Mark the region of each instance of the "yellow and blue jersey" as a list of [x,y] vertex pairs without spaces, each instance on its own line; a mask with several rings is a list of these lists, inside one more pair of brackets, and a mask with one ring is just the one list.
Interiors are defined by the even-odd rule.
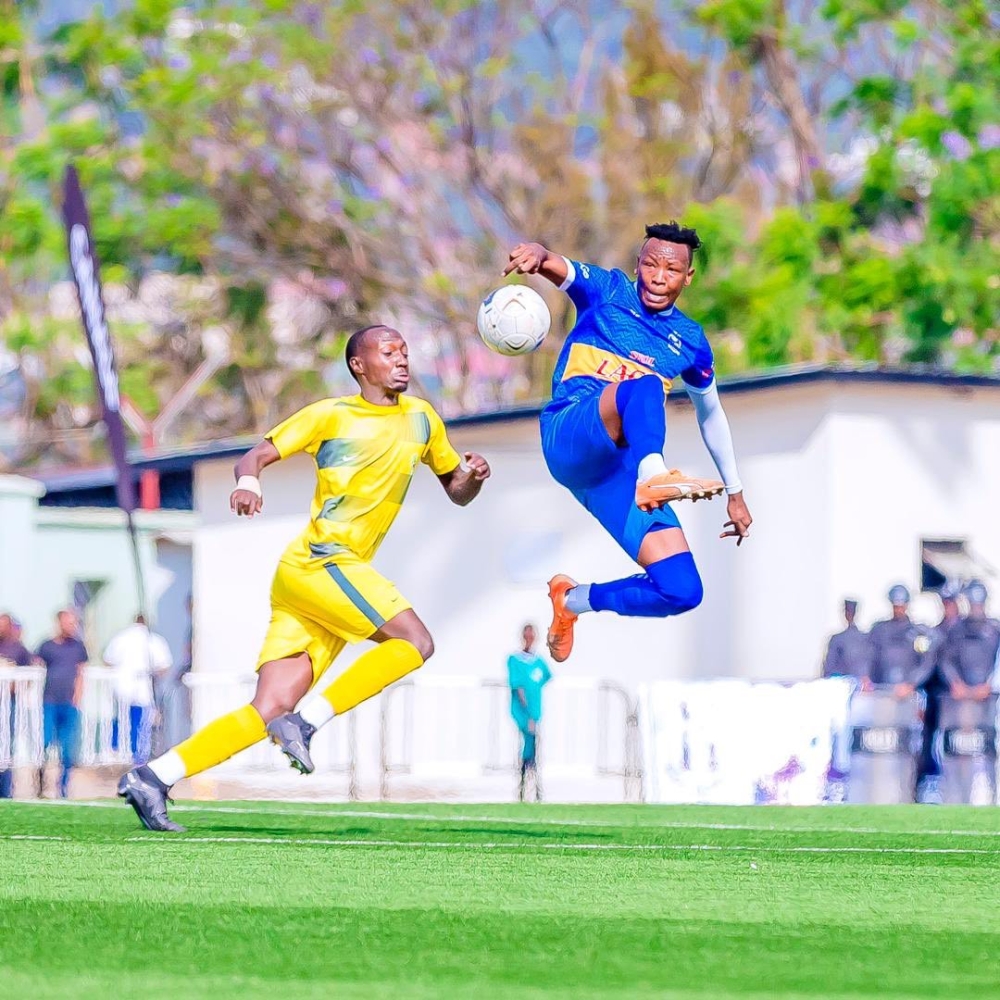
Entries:
[[673,378],[680,375],[685,382],[697,388],[707,387],[715,376],[713,354],[703,328],[675,307],[659,312],[650,311],[643,305],[634,281],[619,269],[609,271],[592,264],[569,261],[569,274],[561,289],[567,292],[577,309],[577,320],[564,345],[553,375],[551,407],[558,407],[601,391],[606,385],[654,374],[662,379],[667,391]]
[[283,459],[301,451],[310,454],[316,463],[317,483],[311,507],[311,518],[304,532],[288,546],[282,560],[306,568],[317,560],[358,559],[364,562],[371,560],[399,512],[418,462],[428,465],[436,476],[450,473],[460,465],[460,457],[449,442],[442,419],[426,400],[402,395],[395,406],[376,405],[356,396],[323,399],[298,411],[266,434]]

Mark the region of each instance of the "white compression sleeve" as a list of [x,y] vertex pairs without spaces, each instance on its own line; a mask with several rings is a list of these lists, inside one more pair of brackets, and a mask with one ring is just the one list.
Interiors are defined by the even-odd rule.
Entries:
[[730,427],[718,393],[716,382],[714,378],[708,387],[700,389],[687,385],[685,387],[694,406],[703,440],[723,480],[727,494],[731,495],[742,491]]

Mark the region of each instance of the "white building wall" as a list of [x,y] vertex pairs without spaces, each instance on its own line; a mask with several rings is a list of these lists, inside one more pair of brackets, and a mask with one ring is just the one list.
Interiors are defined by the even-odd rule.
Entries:
[[[0,611],[10,611],[23,621],[25,643],[33,649],[54,632],[56,612],[73,604],[75,581],[101,581],[104,585],[91,610],[86,639],[96,661],[111,635],[131,621],[137,610],[134,562],[123,513],[116,509],[39,507],[36,500],[44,491],[39,483],[0,475]],[[136,523],[149,603],[155,627],[182,646],[187,626],[186,611],[173,605],[159,607],[160,597],[178,585],[190,587],[190,549],[183,544],[195,517],[191,512],[160,511],[136,513]],[[158,557],[157,538],[170,534],[173,557],[169,565]]]
[[[842,597],[860,596],[862,625],[885,615],[885,591],[899,579],[918,595],[921,537],[964,538],[993,565],[1000,565],[1000,532],[993,499],[1000,495],[1000,411],[996,389],[957,393],[939,386],[816,382],[724,394],[755,526],[743,547],[717,538],[726,519],[724,499],[676,507],[704,578],[706,594],[702,607],[680,618],[654,621],[588,614],[577,628],[577,648],[558,676],[615,678],[632,691],[648,679],[726,676],[787,680],[818,676],[828,634],[839,629]],[[532,619],[544,632],[548,619],[547,580],[554,572],[567,572],[580,581],[607,580],[634,573],[635,566],[566,491],[551,480],[541,457],[536,420],[524,419],[452,428],[456,448],[482,451],[493,465],[493,477],[469,508],[454,508],[429,472],[418,473],[403,509],[375,563],[409,598],[436,638],[437,652],[424,674],[469,674],[500,679],[523,622]],[[299,457],[264,472],[265,513],[252,521],[232,517],[227,500],[233,485],[232,461],[204,461],[196,468],[195,501],[200,517],[195,553],[195,670],[251,670],[268,623],[268,584],[283,547],[305,524],[314,483],[311,459]],[[667,456],[671,463],[695,474],[712,474],[691,409],[686,403],[669,407]],[[359,711],[361,785],[369,792],[377,780],[377,710],[370,704]],[[915,617],[936,621],[937,600],[928,594],[915,600]],[[345,653],[343,666],[361,650]]]
[[[814,676],[827,634],[838,627],[840,601],[846,593],[860,596],[864,623],[883,616],[887,586],[900,580],[919,593],[920,538],[964,538],[988,561],[1000,566],[1000,528],[993,499],[1000,494],[1000,415],[994,389],[956,391],[923,385],[817,383],[738,393],[726,397],[754,527],[743,547],[718,539],[725,517],[725,500],[676,506],[706,584],[705,602],[699,609],[676,620],[624,620],[612,615],[587,616],[578,628],[579,648],[561,670],[569,674],[613,674],[631,683],[653,678],[725,675],[786,679]],[[464,509],[453,507],[429,472],[418,473],[403,510],[375,561],[398,585],[436,635],[437,653],[427,671],[496,675],[524,620],[547,623],[546,579],[561,570],[584,582],[628,575],[637,569],[595,521],[547,474],[534,419],[453,428],[455,447],[483,451],[495,470],[478,501]],[[268,586],[277,557],[306,521],[313,487],[312,460],[298,456],[264,472],[265,511],[250,523],[229,514],[232,461],[204,461],[196,469],[196,505],[200,515],[195,552],[197,651],[200,670],[254,662],[268,620]],[[668,459],[694,474],[712,473],[691,409],[683,404],[669,408]],[[934,619],[937,601],[926,595],[915,600],[914,615]]]
[[[833,598],[845,593],[856,593],[862,601],[858,623],[866,625],[888,614],[886,592],[892,583],[903,582],[914,596],[912,615],[919,620],[934,622],[939,616],[939,604],[932,594],[919,595],[922,539],[966,539],[970,548],[993,567],[1000,566],[1000,524],[995,513],[1000,489],[1000,399],[995,389],[954,390],[942,387],[862,385],[838,395],[833,419],[835,464],[833,519],[829,527],[833,569],[829,576]],[[837,624],[832,616],[828,628]]]

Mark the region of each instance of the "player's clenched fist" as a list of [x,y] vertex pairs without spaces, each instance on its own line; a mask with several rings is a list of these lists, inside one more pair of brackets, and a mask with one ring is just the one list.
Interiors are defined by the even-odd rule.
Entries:
[[473,474],[475,479],[481,482],[490,477],[491,471],[488,463],[484,457],[476,453],[470,452],[464,453],[464,464]]
[[231,495],[230,502],[232,511],[239,516],[246,516],[251,517],[262,510],[262,497],[247,489],[235,489]]

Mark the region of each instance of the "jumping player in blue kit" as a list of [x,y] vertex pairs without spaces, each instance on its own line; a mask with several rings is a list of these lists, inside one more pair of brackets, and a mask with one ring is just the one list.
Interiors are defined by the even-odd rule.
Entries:
[[[647,226],[633,281],[623,272],[569,260],[536,243],[519,244],[510,254],[505,273],[540,274],[568,293],[577,310],[577,323],[566,340],[554,372],[552,398],[541,414],[542,449],[551,474],[597,519],[644,572],[621,580],[583,585],[560,573],[548,583],[554,618],[546,639],[553,659],[562,663],[572,651],[574,625],[581,612],[611,611],[624,616],[665,617],[697,608],[703,596],[702,582],[671,502],[728,493],[728,520],[720,537],[735,537],[739,546],[748,535],[752,519],[744,501],[729,425],[715,383],[713,353],[702,328],[674,305],[694,276],[693,253],[701,244],[696,232],[673,223]],[[697,479],[667,468],[663,457],[666,441],[665,399],[672,379],[679,374],[693,402],[702,436],[723,481]]]

